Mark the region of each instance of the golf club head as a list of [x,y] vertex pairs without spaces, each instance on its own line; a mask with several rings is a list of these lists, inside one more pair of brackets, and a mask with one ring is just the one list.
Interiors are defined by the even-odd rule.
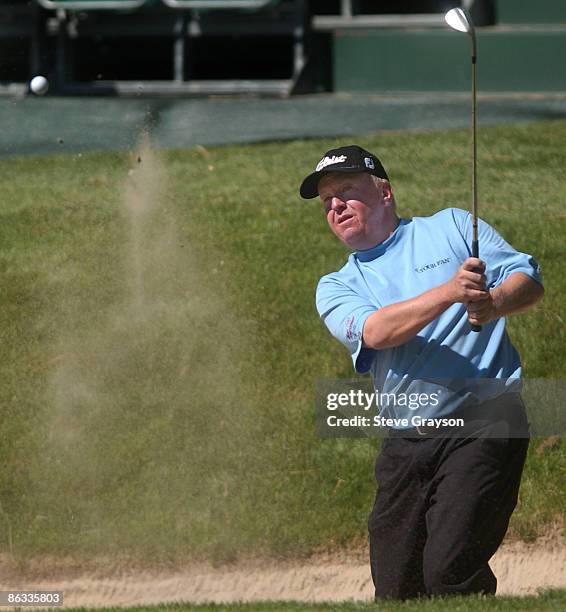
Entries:
[[457,31],[472,34],[474,33],[474,25],[469,14],[463,8],[453,8],[446,13],[444,18],[447,24],[453,29]]
[[467,10],[458,7],[449,10],[444,17],[445,21],[449,27],[458,32],[466,33],[471,36],[472,50],[472,56],[474,63],[477,54],[476,51],[476,43],[475,28],[470,15]]

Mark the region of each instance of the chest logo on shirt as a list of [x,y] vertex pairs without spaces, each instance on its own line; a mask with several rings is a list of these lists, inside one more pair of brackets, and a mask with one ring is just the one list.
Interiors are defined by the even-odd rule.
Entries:
[[425,265],[421,267],[414,268],[415,272],[420,273],[427,272],[425,271],[431,270],[443,265],[448,264],[451,260],[451,258],[443,258],[431,263]]

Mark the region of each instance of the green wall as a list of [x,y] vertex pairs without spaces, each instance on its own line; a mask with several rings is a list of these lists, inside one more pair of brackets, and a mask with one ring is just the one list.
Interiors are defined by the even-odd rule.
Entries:
[[[405,30],[398,29],[374,30],[334,33],[333,58],[334,90],[378,92],[395,91],[462,91],[470,88],[470,45],[467,36],[441,29]],[[485,91],[566,91],[566,27],[547,28],[537,27],[526,30],[520,29],[491,28],[478,31],[478,89]]]
[[546,23],[566,23],[566,0],[497,0],[496,5],[496,18],[498,23],[521,23],[525,24]]

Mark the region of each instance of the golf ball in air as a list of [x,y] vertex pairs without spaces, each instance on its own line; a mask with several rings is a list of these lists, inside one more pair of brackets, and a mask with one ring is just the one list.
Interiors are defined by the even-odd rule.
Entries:
[[47,79],[43,76],[35,76],[30,82],[30,89],[34,94],[39,95],[43,95],[47,92],[49,87],[49,83]]

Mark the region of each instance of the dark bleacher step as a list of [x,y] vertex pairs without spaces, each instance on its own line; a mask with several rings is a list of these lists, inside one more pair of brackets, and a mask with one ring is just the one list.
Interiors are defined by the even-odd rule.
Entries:
[[337,15],[314,15],[311,21],[312,28],[316,31],[352,30],[366,28],[391,28],[445,26],[443,14],[389,14],[387,15],[356,15],[348,17]]
[[291,92],[295,82],[291,79],[282,79],[278,80],[193,80],[185,82],[165,81],[98,81],[89,83],[71,82],[66,84],[59,93],[71,95],[81,95],[158,96],[193,95],[197,96],[214,95],[246,94],[288,96]]
[[18,83],[0,82],[0,96],[4,96],[16,98],[21,98],[25,96],[28,91],[28,83]]

